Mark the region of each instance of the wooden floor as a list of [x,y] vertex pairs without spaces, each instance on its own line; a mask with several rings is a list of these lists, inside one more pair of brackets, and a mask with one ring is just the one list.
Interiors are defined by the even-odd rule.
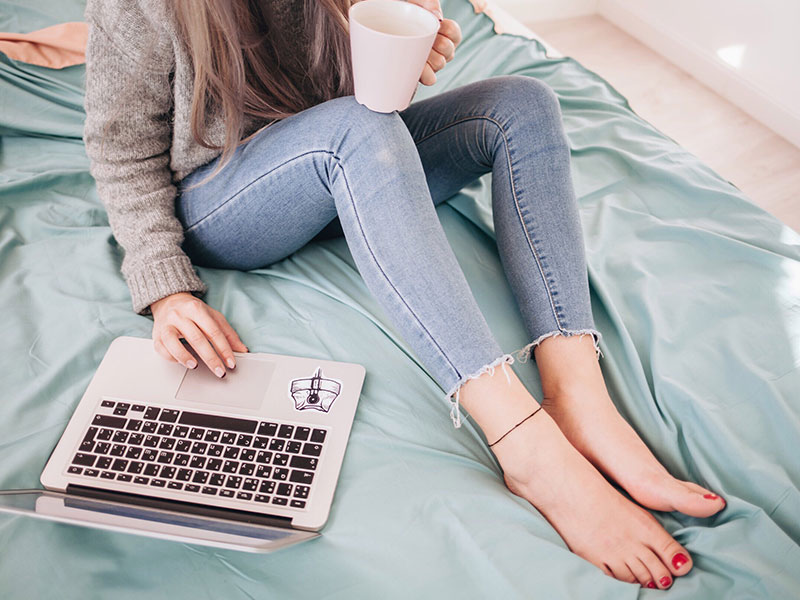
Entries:
[[800,231],[800,150],[635,39],[600,16],[590,16],[552,21],[528,23],[528,27],[562,54],[573,58],[605,79],[628,99],[634,111],[699,158],[720,175],[735,185],[757,204],[778,217],[796,231]]

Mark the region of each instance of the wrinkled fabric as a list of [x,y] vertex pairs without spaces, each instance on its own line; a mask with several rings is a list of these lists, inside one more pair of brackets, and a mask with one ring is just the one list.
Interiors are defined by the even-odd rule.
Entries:
[[[558,94],[572,153],[574,181],[585,240],[595,322],[603,337],[602,365],[611,397],[670,472],[720,492],[729,503],[722,513],[704,520],[669,512],[653,514],[692,553],[696,568],[668,591],[670,598],[790,598],[800,586],[800,460],[800,236],[752,203],[693,156],[639,118],[608,84],[570,59],[549,60],[536,42],[494,33],[486,15],[475,15],[468,0],[445,0],[444,14],[459,21],[466,38],[432,89],[421,88],[415,100],[491,75],[519,73],[541,78]],[[0,596],[12,598],[305,598],[501,597],[506,598],[630,598],[663,594],[611,579],[570,551],[544,517],[503,486],[500,469],[470,418],[457,432],[441,414],[441,391],[382,315],[357,272],[343,238],[315,242],[270,268],[245,273],[202,268],[210,305],[224,312],[251,350],[324,357],[364,364],[367,376],[328,524],[318,539],[269,555],[252,555],[0,515]],[[152,320],[131,312],[128,290],[119,273],[121,257],[95,190],[80,139],[82,66],[54,71],[0,59],[0,340],[0,489],[38,487],[38,476],[113,337],[121,335],[150,336]],[[488,174],[438,208],[440,219],[489,326],[505,351],[530,342],[499,264],[490,210]],[[0,3],[0,30],[23,31],[80,18],[80,1],[21,0]],[[535,362],[512,365],[536,396],[541,394]]]

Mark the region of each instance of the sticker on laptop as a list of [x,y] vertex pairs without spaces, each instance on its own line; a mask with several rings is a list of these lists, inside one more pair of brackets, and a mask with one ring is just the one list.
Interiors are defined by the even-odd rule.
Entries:
[[306,378],[301,378],[292,380],[289,387],[289,392],[294,402],[296,410],[316,410],[327,413],[338,396],[341,390],[341,382],[333,379],[325,378],[319,366],[313,376]]

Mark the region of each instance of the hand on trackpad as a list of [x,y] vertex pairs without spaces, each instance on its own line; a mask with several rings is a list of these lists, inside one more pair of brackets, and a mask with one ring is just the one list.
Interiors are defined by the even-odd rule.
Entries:
[[221,379],[214,375],[203,362],[199,362],[197,369],[187,369],[176,395],[176,399],[195,404],[203,404],[259,410],[265,397],[276,363],[257,359],[249,359],[237,356],[235,369],[227,371],[226,376]]

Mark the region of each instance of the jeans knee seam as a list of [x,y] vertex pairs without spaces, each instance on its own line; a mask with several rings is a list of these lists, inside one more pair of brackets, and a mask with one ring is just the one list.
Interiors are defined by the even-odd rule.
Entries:
[[385,280],[418,324],[453,371],[458,379],[461,377],[461,373],[447,356],[441,347],[416,314],[406,302],[380,264],[368,240],[364,230],[354,201],[353,196],[344,167],[339,157],[334,154],[332,155],[336,160],[336,164],[342,172],[347,190],[349,199],[363,240],[374,263]]

